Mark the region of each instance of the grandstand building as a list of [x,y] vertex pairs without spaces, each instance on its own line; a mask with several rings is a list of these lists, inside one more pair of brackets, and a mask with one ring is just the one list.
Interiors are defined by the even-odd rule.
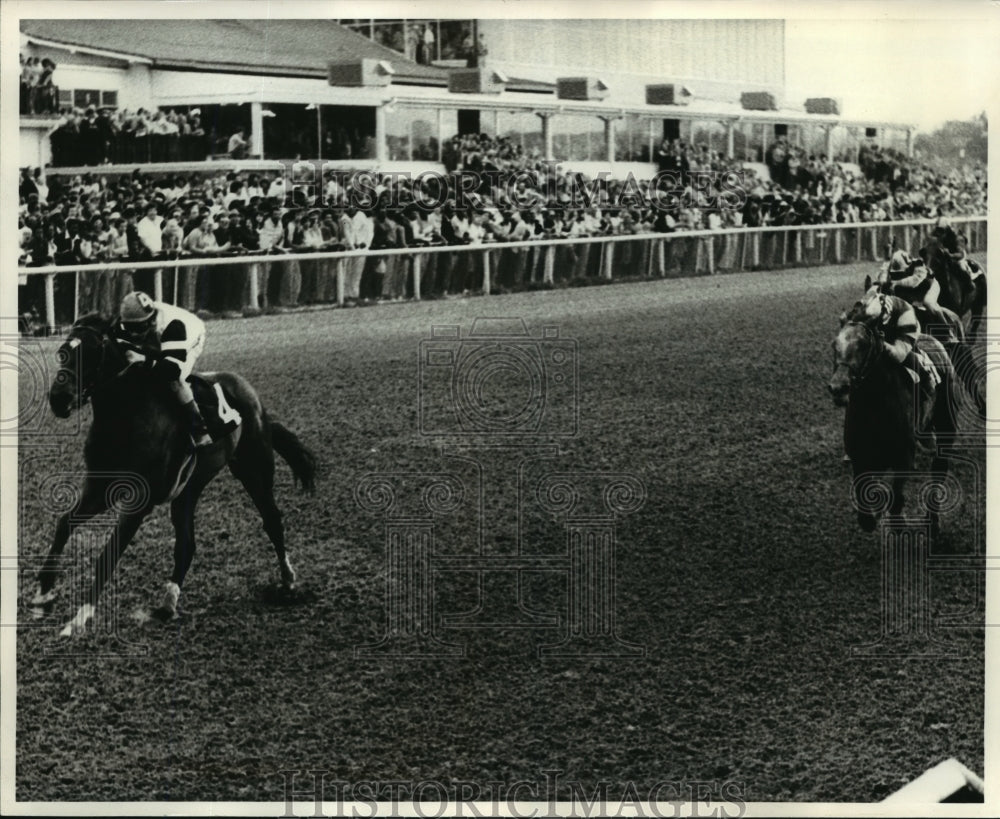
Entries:
[[785,98],[784,23],[779,20],[26,20],[21,25],[21,56],[53,61],[54,105],[42,112],[21,112],[20,165],[74,164],[52,154],[51,136],[61,121],[54,110],[97,108],[160,111],[198,117],[206,134],[201,154],[144,149],[121,162],[197,160],[226,154],[229,137],[242,127],[248,136],[248,157],[263,159],[319,158],[351,166],[376,165],[386,170],[431,169],[445,164],[445,143],[455,134],[471,132],[505,136],[573,171],[652,174],[658,145],[665,139],[682,138],[747,162],[762,163],[769,145],[782,136],[814,153],[853,162],[864,139],[911,153],[912,125],[844,119],[820,88],[812,101]]

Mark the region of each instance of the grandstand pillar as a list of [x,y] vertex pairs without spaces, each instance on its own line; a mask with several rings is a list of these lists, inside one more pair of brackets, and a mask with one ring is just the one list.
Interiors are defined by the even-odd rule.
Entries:
[[617,114],[615,115],[601,115],[600,117],[604,123],[604,134],[606,145],[606,160],[610,163],[615,162],[615,153],[614,138],[615,134],[614,121],[623,117]]
[[551,113],[547,112],[536,112],[536,115],[540,117],[542,125],[542,131],[544,150],[544,158],[547,160],[553,160],[553,137],[550,123]]
[[914,129],[911,127],[907,127],[906,132],[906,152],[908,157],[912,157],[914,148]]
[[437,108],[437,126],[438,146],[436,160],[438,162],[443,162],[443,146],[448,139],[454,135],[446,135],[444,132],[444,108]]
[[55,274],[45,274],[45,279],[44,283],[45,295],[46,325],[50,333],[54,333],[56,329],[55,304],[54,293]]
[[345,278],[346,274],[345,265],[345,259],[341,258],[336,261],[336,278],[337,302],[339,306],[343,306],[346,292],[345,287]]
[[604,268],[602,272],[604,277],[609,280],[613,278],[614,250],[615,245],[612,243],[607,243],[607,251],[604,258]]
[[825,132],[825,151],[829,161],[833,161],[833,131],[835,126],[832,124],[823,125]]
[[250,142],[249,151],[251,156],[255,156],[264,157],[263,129],[263,107],[261,102],[257,101],[251,103],[251,113]]
[[490,295],[491,289],[491,273],[490,254],[488,250],[484,250],[482,255],[483,257],[483,291],[484,295]]
[[386,134],[386,107],[384,103],[375,107],[375,140],[376,154],[375,158],[380,161],[386,161],[388,157]]
[[735,120],[729,120],[725,122],[726,132],[726,155],[727,159],[733,159],[735,151],[734,146],[734,138],[736,122]]

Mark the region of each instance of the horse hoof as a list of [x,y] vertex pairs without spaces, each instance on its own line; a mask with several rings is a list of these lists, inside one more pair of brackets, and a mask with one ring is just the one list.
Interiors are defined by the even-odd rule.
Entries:
[[69,621],[59,633],[59,638],[71,638],[83,633],[85,628],[76,624],[74,621]]
[[37,591],[30,603],[31,609],[31,614],[34,619],[40,619],[51,613],[57,595],[55,590],[53,589],[46,592]]
[[80,608],[74,618],[67,622],[61,631],[59,636],[63,638],[69,638],[81,634],[85,632],[87,623],[91,620],[95,612],[94,605],[85,603]]
[[172,609],[166,606],[159,606],[150,613],[151,618],[162,623],[168,623],[179,618],[176,609]]

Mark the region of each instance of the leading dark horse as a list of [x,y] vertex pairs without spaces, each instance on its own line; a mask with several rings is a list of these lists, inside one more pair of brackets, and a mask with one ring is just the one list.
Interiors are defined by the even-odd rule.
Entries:
[[[920,336],[918,345],[930,358],[940,377],[940,382],[933,390],[915,383],[907,370],[884,353],[883,339],[877,323],[866,319],[859,302],[851,312],[841,317],[841,328],[833,343],[834,371],[828,386],[835,404],[846,407],[844,446],[853,468],[854,481],[852,490],[859,524],[864,531],[873,531],[877,522],[873,496],[878,494],[875,482],[884,477],[889,495],[889,515],[900,516],[904,505],[903,489],[908,473],[914,471],[918,440],[921,436],[948,435],[956,432],[951,398],[955,375],[953,364],[942,345],[930,336]],[[948,458],[936,447],[931,472],[943,480],[949,469]],[[931,509],[932,532],[937,533],[939,516]]]
[[[38,588],[31,605],[39,616],[49,609],[55,596],[58,560],[75,527],[110,509],[118,513],[116,528],[97,559],[89,595],[61,633],[66,637],[83,630],[94,611],[100,594],[121,555],[152,508],[169,501],[175,534],[174,569],[159,616],[174,617],[181,587],[195,551],[194,512],[201,491],[225,465],[240,480],[259,511],[278,560],[283,586],[290,590],[296,577],[286,554],[282,516],[273,496],[274,451],[286,459],[304,490],[313,491],[316,459],[291,431],[269,418],[252,386],[240,376],[228,373],[204,373],[202,379],[224,387],[230,406],[242,416],[242,424],[209,446],[192,453],[189,432],[180,421],[161,385],[144,364],[129,364],[119,344],[113,339],[111,322],[95,313],[78,319],[59,351],[60,369],[48,393],[54,415],[64,418],[89,400],[93,406],[93,422],[85,442],[86,478],[74,507],[59,519],[51,548],[38,576]],[[114,503],[124,484],[132,488],[126,504]]]

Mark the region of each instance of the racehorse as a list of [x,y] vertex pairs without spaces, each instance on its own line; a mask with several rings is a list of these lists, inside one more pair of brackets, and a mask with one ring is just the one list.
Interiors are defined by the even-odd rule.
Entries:
[[941,242],[937,236],[932,235],[928,238],[926,246],[920,250],[919,254],[941,286],[939,304],[960,316],[970,313],[969,325],[967,334],[970,341],[974,341],[980,328],[987,301],[987,280],[984,274],[977,276],[970,282],[968,278],[957,270],[958,264]]
[[[836,405],[845,407],[844,446],[853,468],[854,481],[852,488],[859,524],[864,531],[872,532],[878,522],[872,506],[873,481],[891,478],[889,514],[897,517],[903,510],[906,473],[914,470],[918,440],[920,436],[949,435],[956,431],[950,398],[955,372],[952,362],[940,342],[930,336],[920,335],[918,345],[930,358],[940,377],[940,383],[931,390],[914,383],[908,371],[885,353],[883,339],[878,323],[865,317],[860,301],[850,312],[841,315],[841,328],[833,342],[834,368],[828,387]],[[949,469],[948,457],[937,446],[930,471],[943,480]],[[936,536],[939,528],[938,513],[930,509],[932,536]]]
[[[257,508],[277,556],[283,589],[292,590],[296,576],[286,553],[282,515],[273,498],[274,451],[284,458],[305,491],[314,492],[316,457],[286,427],[269,418],[252,386],[244,378],[232,373],[203,373],[200,377],[209,384],[222,386],[228,417],[242,416],[241,423],[211,445],[192,452],[190,433],[177,415],[162,384],[144,363],[129,364],[121,347],[112,336],[113,322],[95,313],[78,319],[59,350],[60,369],[49,390],[50,407],[57,417],[65,418],[89,401],[93,407],[93,420],[84,448],[87,472],[80,495],[69,512],[60,517],[50,550],[37,577],[38,586],[32,605],[36,617],[46,614],[55,598],[58,560],[76,526],[111,509],[118,514],[116,529],[96,560],[91,588],[75,617],[66,624],[60,635],[68,637],[83,630],[95,611],[97,601],[119,558],[151,510],[168,501],[175,534],[174,567],[158,617],[174,618],[181,587],[195,552],[194,511],[200,494],[225,464],[244,487]],[[133,484],[132,497],[116,509],[115,494],[121,493],[123,479]]]

